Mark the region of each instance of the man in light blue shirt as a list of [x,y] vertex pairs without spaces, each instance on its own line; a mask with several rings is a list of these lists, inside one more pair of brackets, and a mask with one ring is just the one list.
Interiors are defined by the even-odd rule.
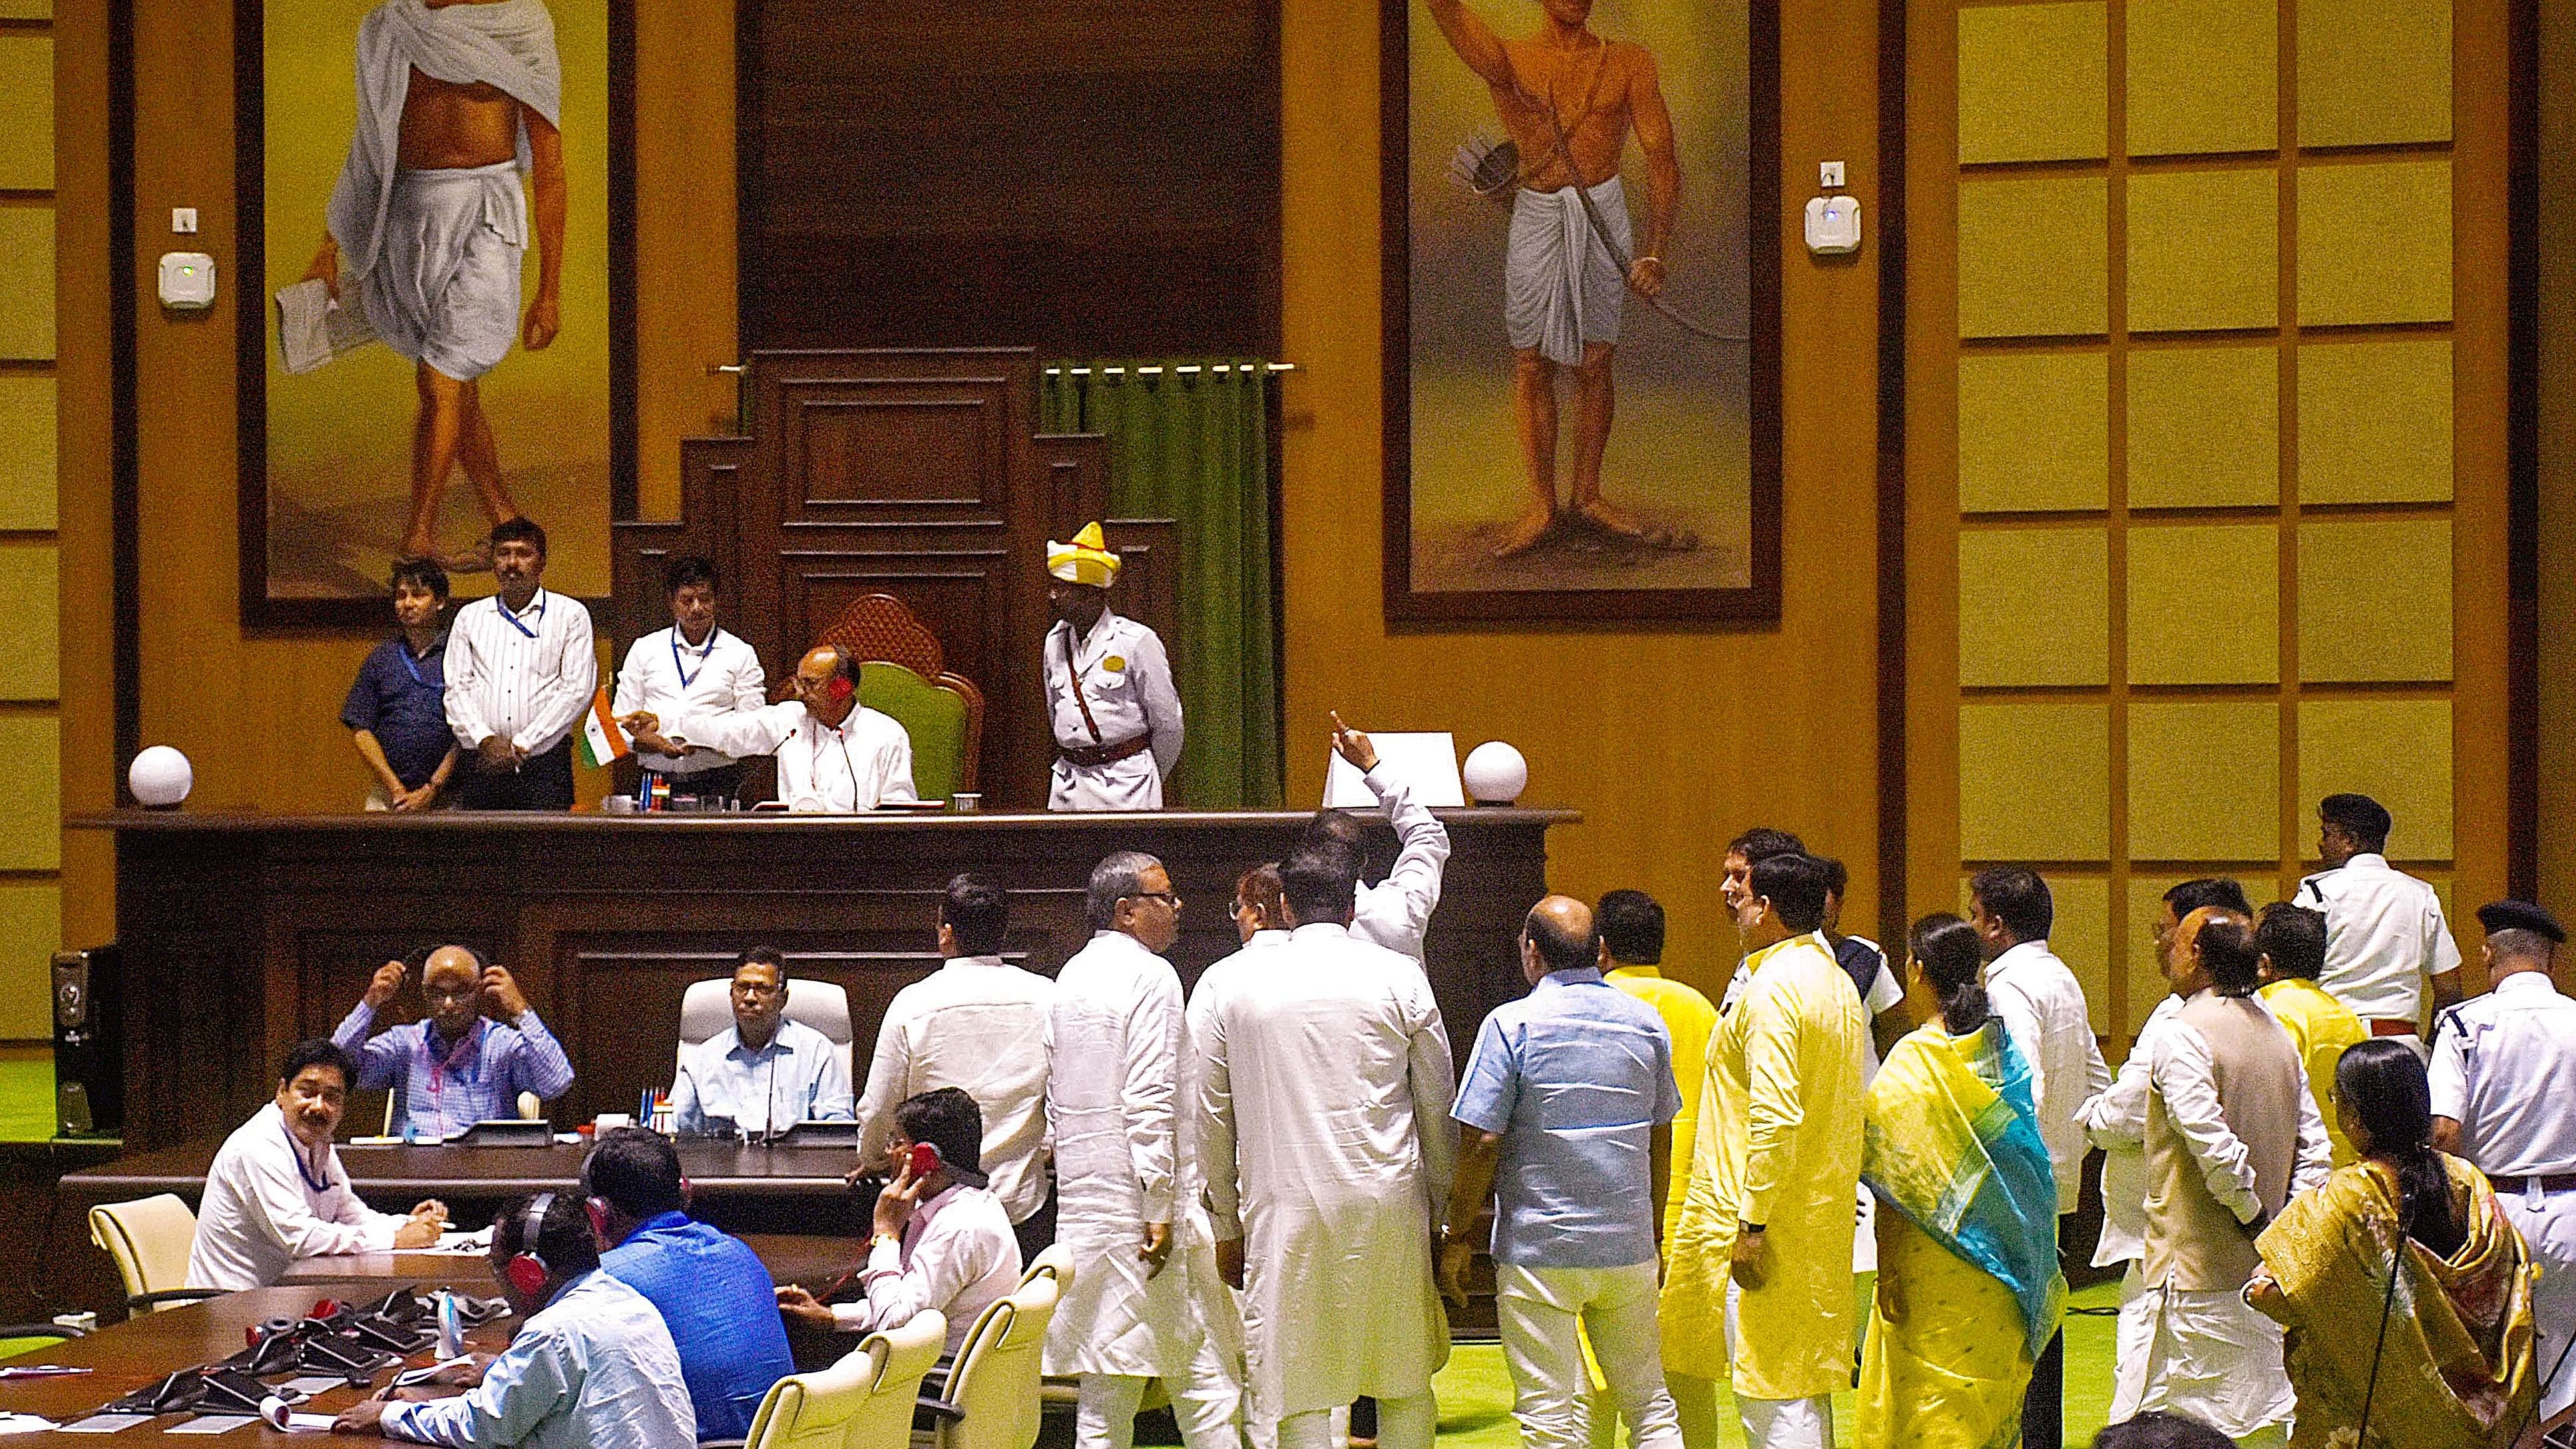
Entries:
[[783,1016],[788,990],[783,956],[773,948],[756,947],[743,953],[733,975],[730,1000],[736,1024],[716,1034],[685,1057],[672,1093],[675,1129],[682,1134],[757,1132],[790,1127],[801,1120],[848,1120],[854,1117],[854,1099],[848,1071],[828,1036]]
[[1518,945],[1530,996],[1498,1007],[1483,1021],[1452,1111],[1463,1129],[1458,1168],[1442,1234],[1439,1270],[1443,1294],[1464,1307],[1463,1277],[1476,1245],[1472,1228],[1489,1200],[1497,1209],[1492,1237],[1500,1331],[1516,1389],[1514,1413],[1529,1449],[1578,1449],[1587,1444],[1585,1334],[1636,1449],[1681,1449],[1679,1423],[1663,1378],[1657,1313],[1660,1210],[1669,1173],[1670,1124],[1680,1108],[1668,1031],[1656,1011],[1605,981],[1598,968],[1599,936],[1589,905],[1551,894],[1530,910]]
[[379,1012],[397,995],[408,975],[404,962],[388,962],[377,971],[361,1001],[332,1034],[334,1042],[360,1059],[357,1089],[394,1091],[393,1132],[435,1141],[461,1133],[479,1121],[517,1116],[517,1099],[523,1091],[550,1101],[568,1090],[575,1076],[565,1053],[537,1016],[507,969],[485,961],[470,946],[444,945],[430,952],[420,968],[426,1020],[394,1026],[369,1038]]
[[643,1295],[600,1269],[592,1221],[580,1196],[550,1193],[514,1200],[496,1220],[489,1264],[520,1324],[504,1353],[443,1371],[430,1394],[463,1385],[464,1394],[418,1401],[364,1400],[339,1414],[333,1430],[464,1449],[672,1449],[695,1442],[697,1425],[673,1340],[657,1310]]
[[665,1138],[644,1128],[626,1127],[604,1132],[582,1166],[582,1186],[598,1217],[602,1270],[646,1296],[660,1313],[677,1349],[701,1437],[740,1440],[770,1387],[795,1371],[772,1276],[744,1242],[687,1215],[688,1187],[675,1151]]

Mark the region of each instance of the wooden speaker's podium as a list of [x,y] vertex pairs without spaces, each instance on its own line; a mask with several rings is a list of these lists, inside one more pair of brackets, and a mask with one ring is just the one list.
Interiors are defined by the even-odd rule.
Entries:
[[[683,441],[681,516],[677,521],[617,521],[612,528],[615,658],[637,638],[670,624],[660,573],[665,559],[682,553],[709,556],[723,573],[724,623],[757,649],[772,679],[784,678],[804,650],[858,596],[890,593],[938,636],[947,669],[976,683],[988,703],[979,764],[983,793],[993,806],[1043,807],[1053,750],[1042,681],[1042,641],[1050,623],[1044,545],[1108,514],[1107,440],[1095,435],[1041,436],[1036,426],[1040,362],[1031,348],[772,351],[753,353],[743,375],[744,435]],[[1186,645],[1174,623],[1179,564],[1173,524],[1167,519],[1108,519],[1107,538],[1124,560],[1112,607],[1156,629],[1176,656]]]

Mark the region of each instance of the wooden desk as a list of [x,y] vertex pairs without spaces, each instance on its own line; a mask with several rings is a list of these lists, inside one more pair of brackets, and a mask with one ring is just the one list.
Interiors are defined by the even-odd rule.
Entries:
[[[60,1423],[77,1422],[102,1404],[150,1384],[169,1373],[224,1358],[244,1348],[244,1330],[271,1317],[308,1312],[326,1285],[312,1283],[245,1291],[148,1315],[27,1356],[27,1361],[93,1368],[88,1375],[0,1383],[0,1409],[41,1415]],[[9,1437],[8,1444],[72,1446],[108,1442],[188,1443],[164,1438],[164,1429],[183,1420],[164,1415],[113,1435],[49,1434]],[[313,1447],[328,1442],[310,1435],[290,1436],[257,1423],[205,1441],[237,1449],[246,1444]],[[494,1291],[487,1273],[450,1271],[418,1280],[423,1288],[447,1287],[487,1297]],[[477,1350],[497,1352],[507,1344],[513,1321],[505,1319],[469,1330],[468,1340]],[[317,1396],[303,1412],[335,1412],[363,1395],[343,1387]],[[384,1283],[347,1282],[335,1297],[360,1298],[382,1294]],[[415,1364],[430,1362],[435,1356],[424,1352],[408,1360]],[[272,1375],[267,1382],[282,1382],[292,1375]]]
[[[713,1141],[681,1141],[675,1147],[692,1186],[692,1214],[730,1232],[846,1233],[864,1239],[870,1226],[843,1180],[857,1156],[847,1147],[764,1147]],[[338,1149],[353,1186],[372,1207],[402,1213],[424,1197],[444,1200],[462,1225],[478,1226],[510,1198],[539,1191],[569,1191],[577,1185],[585,1148],[563,1144],[542,1148],[393,1146],[364,1147],[343,1145]],[[61,1178],[57,1192],[78,1217],[93,1205],[169,1192],[197,1205],[218,1141],[200,1141],[125,1158]]]
[[[1187,905],[1173,961],[1186,983],[1237,944],[1225,908],[1240,870],[1284,855],[1311,818],[1302,812],[880,816],[484,814],[277,816],[131,810],[74,818],[73,827],[116,832],[119,936],[125,964],[127,1143],[138,1151],[224,1137],[273,1093],[276,1064],[298,1038],[330,1035],[381,963],[445,941],[469,944],[510,966],[573,1062],[579,1080],[553,1113],[563,1125],[634,1108],[639,1088],[671,1081],[679,1000],[689,982],[728,973],[740,949],[765,942],[788,952],[792,971],[848,988],[862,1071],[881,1015],[897,989],[935,969],[934,928],[940,888],[958,870],[987,871],[1014,891],[1008,955],[1050,973],[1089,938],[1082,897],[1091,867],[1113,849],[1141,849],[1162,857]],[[1523,994],[1514,941],[1526,910],[1545,890],[1545,830],[1580,817],[1559,810],[1477,809],[1441,812],[1454,840],[1443,898],[1428,935],[1427,968],[1461,1058],[1490,1007]],[[1370,865],[1372,879],[1393,860],[1394,836],[1381,824]],[[382,1097],[362,1092],[351,1103],[352,1123],[377,1121]],[[388,1013],[417,1014],[417,984]]]
[[[369,1297],[381,1293],[386,1283],[470,1282],[481,1273],[485,1286],[469,1290],[486,1297],[494,1294],[483,1256],[402,1251],[317,1256],[296,1261],[280,1279],[280,1286],[331,1285],[365,1280],[379,1285]],[[817,1292],[862,1260],[867,1246],[865,1239],[801,1234],[748,1233],[740,1235],[780,1284],[797,1283]]]

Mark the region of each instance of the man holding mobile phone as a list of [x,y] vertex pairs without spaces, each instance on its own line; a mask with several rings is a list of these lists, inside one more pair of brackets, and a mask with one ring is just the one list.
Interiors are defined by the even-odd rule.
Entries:
[[867,1262],[856,1278],[863,1295],[855,1301],[825,1304],[800,1285],[777,1288],[778,1309],[787,1319],[811,1328],[861,1334],[902,1325],[924,1309],[937,1309],[947,1317],[946,1354],[953,1355],[984,1307],[1016,1290],[1024,1270],[1015,1233],[1007,1213],[980,1168],[981,1114],[973,1098],[958,1088],[942,1088],[907,1099],[896,1108],[884,1165],[894,1178],[878,1195]]

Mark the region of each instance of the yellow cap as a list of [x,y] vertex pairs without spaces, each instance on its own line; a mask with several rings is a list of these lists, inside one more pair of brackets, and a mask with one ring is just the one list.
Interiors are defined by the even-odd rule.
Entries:
[[1095,521],[1084,526],[1069,543],[1050,541],[1047,546],[1048,574],[1062,581],[1105,588],[1113,583],[1123,561],[1107,548],[1100,524]]

